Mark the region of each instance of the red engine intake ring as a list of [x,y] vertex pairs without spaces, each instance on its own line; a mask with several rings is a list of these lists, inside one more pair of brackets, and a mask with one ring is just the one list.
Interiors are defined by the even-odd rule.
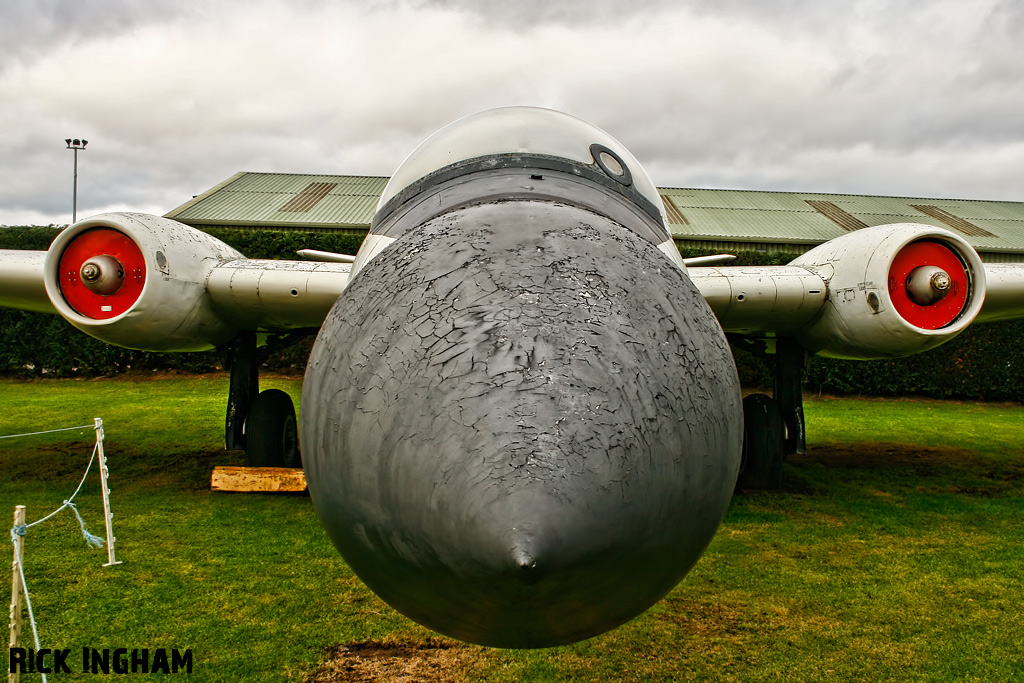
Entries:
[[[942,328],[954,322],[966,308],[970,289],[970,275],[958,254],[947,245],[933,240],[919,240],[906,245],[897,253],[890,266],[888,278],[889,295],[895,309],[904,320],[918,328],[933,330]],[[942,269],[949,275],[952,282],[948,293],[941,299],[931,304],[921,305],[911,299],[906,286],[907,279],[911,272],[919,266],[934,266]]]
[[[146,272],[145,258],[136,243],[122,233],[111,228],[94,228],[82,232],[67,245],[60,257],[58,279],[60,290],[68,305],[81,315],[96,320],[103,320],[113,318],[129,310],[138,300],[145,284]],[[118,290],[107,295],[99,294],[89,289],[81,280],[80,271],[84,263],[92,258],[105,255],[116,259],[124,269],[124,282]]]

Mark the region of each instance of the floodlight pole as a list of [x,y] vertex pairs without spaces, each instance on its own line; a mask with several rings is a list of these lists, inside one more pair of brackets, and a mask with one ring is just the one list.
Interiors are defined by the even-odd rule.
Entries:
[[88,141],[83,139],[70,139],[64,139],[68,149],[74,150],[74,169],[73,192],[73,223],[77,223],[77,179],[78,175],[77,168],[77,156],[79,150],[85,150]]

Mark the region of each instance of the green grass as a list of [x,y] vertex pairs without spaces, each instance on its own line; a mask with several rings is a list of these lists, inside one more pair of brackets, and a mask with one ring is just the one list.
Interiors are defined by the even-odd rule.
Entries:
[[964,446],[981,453],[998,457],[1007,454],[1019,453],[1024,439],[1024,410],[1019,404],[943,401],[923,399],[843,398],[808,398],[805,407],[808,422],[814,426],[810,435],[812,443],[842,442],[846,443],[880,441],[938,447]]
[[[1024,502],[1024,408],[1019,406],[860,399],[813,399],[806,406],[811,451],[787,463],[783,491],[738,495],[706,555],[683,583],[647,613],[619,629],[576,645],[535,651],[500,651],[460,645],[448,653],[449,680],[498,681],[1024,681]],[[97,415],[105,421],[119,566],[102,568],[106,551],[87,548],[68,511],[26,535],[26,568],[44,647],[175,647],[194,651],[196,681],[298,681],[317,666],[329,645],[369,640],[423,644],[432,634],[392,611],[354,576],[325,538],[307,497],[209,493],[209,473],[215,464],[241,464],[241,455],[220,450],[227,380],[217,377],[138,381],[0,382],[0,435],[89,423]],[[55,508],[73,491],[90,452],[92,431],[0,442],[0,514],[10,517],[14,504],[26,504],[31,521]],[[98,478],[92,474],[78,499],[90,531],[103,534]],[[298,397],[300,381],[263,381]],[[79,673],[53,680],[94,680]]]

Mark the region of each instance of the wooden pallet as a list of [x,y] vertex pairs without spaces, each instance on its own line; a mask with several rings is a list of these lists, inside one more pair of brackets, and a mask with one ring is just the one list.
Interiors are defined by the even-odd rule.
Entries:
[[304,492],[307,488],[303,469],[272,467],[252,467],[220,466],[214,468],[211,478],[211,490],[216,491],[272,493],[279,492]]

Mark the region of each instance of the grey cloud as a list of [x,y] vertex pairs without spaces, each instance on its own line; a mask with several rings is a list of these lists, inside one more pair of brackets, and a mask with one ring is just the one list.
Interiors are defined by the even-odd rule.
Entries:
[[92,140],[83,160],[81,206],[87,211],[116,207],[167,210],[240,170],[388,174],[421,139],[456,118],[497,105],[530,104],[562,109],[602,126],[630,148],[659,184],[1019,199],[1024,132],[1024,62],[1018,55],[1024,32],[1024,4],[1013,2],[852,2],[839,5],[814,1],[725,2],[470,2],[466,0],[409,0],[373,3],[269,0],[225,3],[17,2],[2,0],[16,10],[0,32],[14,46],[0,58],[0,128],[0,223],[16,222],[18,216],[60,217],[69,212],[71,156],[61,141],[70,134]]
[[143,3],[126,0],[90,0],[86,2],[71,0],[34,0],[28,3],[21,0],[0,0],[1,13],[4,19],[0,26],[0,45],[4,46],[0,54],[0,68],[16,61],[30,60],[53,49],[57,46],[115,35],[144,24],[164,21],[179,14],[190,3],[171,0],[148,0]]

